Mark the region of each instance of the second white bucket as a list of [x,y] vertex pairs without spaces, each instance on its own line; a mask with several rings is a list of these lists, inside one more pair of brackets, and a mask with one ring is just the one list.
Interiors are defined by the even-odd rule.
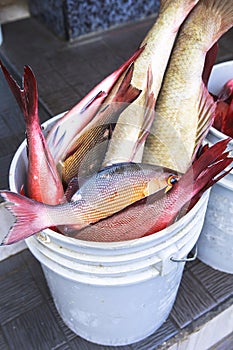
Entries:
[[[230,173],[211,188],[210,196],[204,224],[202,232],[198,241],[198,258],[203,262],[211,267],[226,273],[233,273],[233,170]],[[212,93],[217,94],[219,93],[223,85],[231,78],[233,78],[233,61],[229,61],[218,64],[214,67],[209,80],[209,89]],[[210,145],[228,137],[216,129],[212,127],[207,137],[207,140]],[[228,147],[233,150],[233,142],[232,140]]]
[[[124,345],[136,342],[148,336],[158,329],[166,320],[173,306],[181,280],[186,257],[195,244],[201,232],[207,205],[209,193],[205,193],[196,205],[182,218],[168,228],[144,238],[128,241],[112,243],[100,243],[83,241],[67,237],[48,229],[39,234],[27,239],[26,242],[31,252],[40,262],[57,309],[63,320],[76,334],[92,342],[104,345]],[[17,151],[11,165],[10,172],[10,187],[12,191],[18,192],[25,180],[27,166],[26,143],[24,142]]]

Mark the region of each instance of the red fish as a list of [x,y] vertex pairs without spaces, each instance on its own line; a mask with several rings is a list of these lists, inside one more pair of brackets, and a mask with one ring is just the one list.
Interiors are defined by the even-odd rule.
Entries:
[[159,231],[172,224],[184,206],[187,208],[191,200],[193,203],[210,187],[228,173],[231,169],[220,175],[219,175],[233,160],[233,158],[228,157],[228,152],[224,151],[230,139],[228,138],[207,149],[193,164],[189,169],[178,181],[174,183],[172,188],[166,195],[160,191],[142,200],[137,202],[108,218],[100,221],[79,231],[74,233],[74,237],[81,240],[100,241],[121,241],[139,238]]
[[41,202],[49,204],[59,204],[64,198],[64,193],[62,184],[54,161],[47,145],[40,125],[38,113],[38,94],[35,76],[29,66],[25,66],[24,70],[23,85],[23,90],[20,87],[9,73],[5,66],[0,62],[1,67],[5,77],[24,115],[26,125],[26,129],[28,152],[27,190],[27,194],[29,197]]
[[[161,189],[165,192],[172,187],[174,181],[177,181],[177,176],[170,170],[159,167],[144,164],[128,163],[122,163],[108,167],[97,173],[86,181],[76,193],[72,197],[70,202],[60,205],[46,205],[23,196],[9,191],[0,191],[0,196],[6,201],[2,203],[2,208],[11,212],[16,220],[3,239],[3,244],[9,244],[25,238],[48,227],[55,226],[64,226],[71,225],[70,229],[73,231],[84,227],[101,219],[109,216],[129,205]],[[65,232],[69,233],[69,228],[64,228]]]

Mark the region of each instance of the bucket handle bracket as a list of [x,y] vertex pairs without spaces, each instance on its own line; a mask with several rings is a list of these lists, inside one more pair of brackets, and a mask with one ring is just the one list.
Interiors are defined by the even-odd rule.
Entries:
[[179,258],[171,257],[170,260],[174,262],[190,262],[194,261],[197,257],[198,252],[197,245],[195,245],[194,250],[191,254],[188,255],[192,255],[191,256],[183,258]]

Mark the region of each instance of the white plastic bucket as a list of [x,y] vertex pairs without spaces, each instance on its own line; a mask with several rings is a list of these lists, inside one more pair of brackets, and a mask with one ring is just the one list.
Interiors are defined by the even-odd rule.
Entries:
[[[92,342],[104,345],[124,345],[139,341],[151,334],[161,326],[168,316],[174,303],[182,275],[186,257],[197,241],[202,228],[208,200],[207,192],[193,208],[190,212],[181,219],[163,231],[143,238],[129,241],[110,243],[87,242],[63,236],[49,229],[26,240],[27,245],[34,256],[40,261],[49,287],[59,314],[70,329],[80,336]],[[26,156],[25,143],[23,143],[16,153],[10,168],[10,189],[17,192],[25,181],[27,160]]]
[[[218,270],[229,273],[233,273],[233,171],[212,187],[211,191],[203,229],[198,242],[198,258],[205,263]],[[219,93],[223,85],[231,78],[233,78],[233,61],[227,61],[214,66],[210,78],[208,87],[211,92],[215,94]],[[223,139],[227,138],[227,136],[216,129],[212,127],[207,136],[207,140],[209,144],[214,144]],[[233,140],[230,144],[230,149],[233,149]]]

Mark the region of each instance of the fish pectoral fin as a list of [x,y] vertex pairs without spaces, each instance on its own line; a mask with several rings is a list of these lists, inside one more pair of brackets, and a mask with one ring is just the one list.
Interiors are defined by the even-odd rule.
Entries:
[[152,92],[150,95],[150,102],[151,100],[150,106],[147,106],[145,110],[144,118],[141,130],[137,141],[134,146],[130,160],[131,161],[135,158],[136,154],[141,146],[143,145],[148,135],[149,135],[151,126],[154,120],[154,117],[155,113],[153,108],[151,108],[152,103],[154,106],[155,104],[155,100],[154,95]]
[[148,182],[146,187],[145,188],[143,192],[144,197],[147,197],[157,192],[162,190],[162,192],[163,190],[165,194],[166,192],[166,188],[169,186],[165,186],[161,184],[161,187],[159,187],[157,181],[152,180]]
[[138,139],[134,146],[130,159],[131,162],[135,157],[139,149],[145,141],[150,132],[151,127],[155,117],[155,107],[156,99],[153,92],[151,90],[152,88],[153,78],[151,66],[149,65],[147,73],[147,90],[145,106],[145,110],[143,119],[143,123],[139,134]]
[[68,184],[67,188],[65,192],[65,197],[68,202],[71,201],[71,200],[73,196],[79,189],[80,188],[79,181],[78,177],[73,177],[75,178],[72,178]]
[[141,90],[140,90],[137,88],[132,86],[131,83],[132,78],[134,69],[134,63],[132,63],[126,72],[126,73],[123,79],[115,96],[112,101],[114,103],[118,102],[119,103],[131,103],[141,94]]
[[199,148],[203,141],[210,128],[213,123],[215,115],[216,103],[215,103],[213,98],[208,91],[207,87],[205,85],[203,81],[200,89],[200,93],[198,111],[199,115],[197,128],[196,133],[195,143],[192,160],[193,161]]

